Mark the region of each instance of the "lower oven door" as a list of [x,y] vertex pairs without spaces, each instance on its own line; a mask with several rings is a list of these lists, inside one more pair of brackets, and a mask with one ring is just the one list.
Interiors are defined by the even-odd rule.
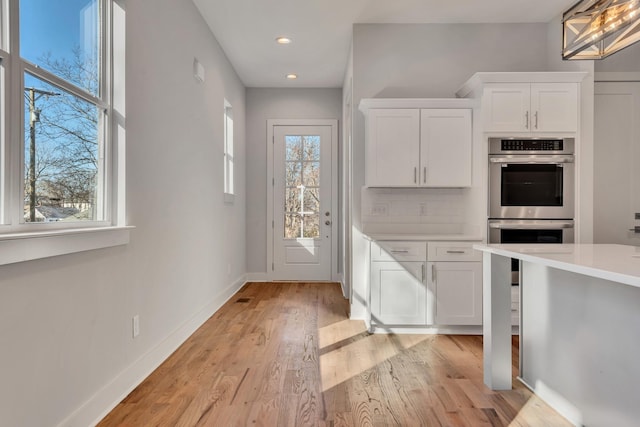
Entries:
[[574,220],[489,220],[488,227],[488,237],[489,243],[522,243],[526,244],[533,243],[574,243]]

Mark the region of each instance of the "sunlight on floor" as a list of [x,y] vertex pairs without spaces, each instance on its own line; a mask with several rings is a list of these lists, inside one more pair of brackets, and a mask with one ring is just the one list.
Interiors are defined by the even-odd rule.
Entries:
[[[409,348],[414,346],[427,339],[428,335],[394,335],[394,339],[390,340],[381,335],[372,335],[367,332],[363,322],[359,321],[344,320],[319,329],[320,367],[322,390],[327,391],[339,384],[352,378]],[[375,340],[377,345],[371,345],[370,340]],[[372,347],[376,351],[371,351]]]

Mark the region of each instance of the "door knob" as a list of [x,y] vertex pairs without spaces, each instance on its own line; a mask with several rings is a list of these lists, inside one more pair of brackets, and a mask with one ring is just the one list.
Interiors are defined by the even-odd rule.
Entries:
[[325,220],[325,225],[331,225],[331,221],[327,220],[326,222]]
[[328,216],[326,217],[330,216],[330,212],[328,210],[326,213],[325,211],[325,216]]

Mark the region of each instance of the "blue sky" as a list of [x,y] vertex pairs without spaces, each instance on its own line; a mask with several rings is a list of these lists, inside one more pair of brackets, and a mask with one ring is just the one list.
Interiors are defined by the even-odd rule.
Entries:
[[[20,0],[20,8],[21,56],[31,62],[36,62],[45,52],[50,52],[54,58],[70,57],[73,48],[84,44],[85,37],[82,24],[83,12],[87,6],[93,5],[97,6],[99,0]],[[98,9],[94,7],[94,12]]]

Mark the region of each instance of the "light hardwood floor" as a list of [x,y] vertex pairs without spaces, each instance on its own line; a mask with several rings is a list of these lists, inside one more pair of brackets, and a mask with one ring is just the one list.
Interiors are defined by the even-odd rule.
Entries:
[[[168,359],[106,417],[98,426],[436,426],[566,426],[571,425],[516,381],[512,391],[494,392],[484,387],[482,379],[482,338],[477,336],[415,335],[369,335],[361,321],[347,320],[348,305],[336,283],[249,283],[214,315]],[[514,355],[517,362],[517,342],[514,340]]]

